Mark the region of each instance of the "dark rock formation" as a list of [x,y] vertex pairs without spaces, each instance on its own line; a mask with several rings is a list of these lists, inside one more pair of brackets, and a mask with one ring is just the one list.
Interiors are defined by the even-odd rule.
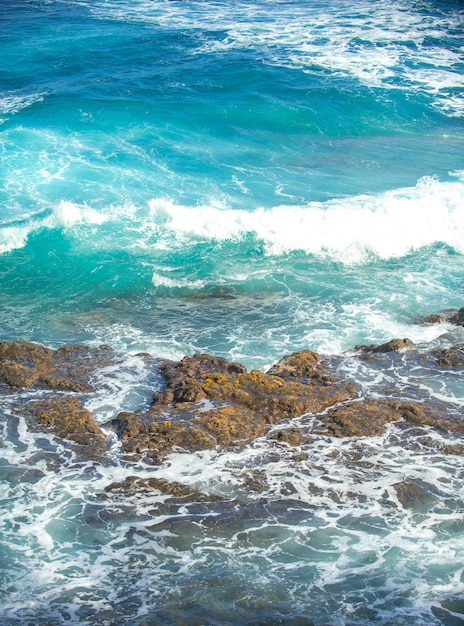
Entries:
[[[283,358],[266,373],[255,370],[248,372],[244,365],[201,353],[178,361],[151,362],[165,379],[165,390],[155,394],[150,407],[134,412],[121,412],[109,426],[117,431],[124,452],[142,454],[156,461],[175,451],[195,451],[221,446],[240,446],[268,433],[270,440],[287,447],[297,447],[311,437],[361,437],[381,435],[388,424],[396,422],[401,430],[431,428],[460,437],[464,434],[464,423],[461,412],[455,419],[451,408],[432,406],[430,401],[419,402],[384,399],[360,398],[356,386],[338,376],[334,367],[315,352],[303,350]],[[92,392],[92,376],[97,369],[114,362],[116,358],[110,347],[91,348],[75,346],[54,350],[29,342],[18,341],[12,343],[0,342],[0,393],[11,394],[14,412],[26,416],[32,427],[52,430],[59,437],[71,440],[92,450],[104,450],[106,437],[76,394]],[[358,347],[360,358],[378,359],[380,368],[386,356],[411,345],[409,339],[396,339],[381,345]],[[425,358],[441,367],[463,367],[464,353],[461,346],[428,353]],[[274,430],[270,428],[308,413],[317,415],[316,425],[311,428],[294,424]],[[448,443],[451,453],[462,454],[461,441]],[[414,350],[408,350],[404,358],[417,359]],[[31,396],[30,391],[35,389],[38,396]]]
[[311,412],[318,412],[356,395],[356,387],[347,381],[336,381],[323,371],[318,355],[309,351],[302,351],[284,359],[274,366],[268,374],[255,370],[248,373],[243,365],[207,355],[198,355],[186,357],[177,363],[168,362],[160,369],[168,385],[163,392],[154,396],[153,403],[148,410],[134,413],[121,413],[114,422],[115,426],[127,452],[147,452],[158,459],[179,448],[189,451],[211,448],[217,445],[228,446],[240,445],[263,435],[271,425]]
[[113,492],[123,493],[127,495],[138,493],[150,493],[154,491],[158,491],[163,494],[169,495],[175,498],[183,498],[187,497],[199,500],[203,500],[206,496],[197,490],[175,481],[169,481],[165,479],[156,477],[147,478],[143,478],[136,476],[129,476],[122,482],[116,482],[112,483],[105,488],[106,493]]
[[331,411],[326,412],[320,419],[322,425],[313,431],[338,437],[356,437],[377,436],[382,434],[389,423],[396,422],[404,427],[432,427],[445,433],[452,433],[459,436],[464,435],[464,421],[460,419],[454,419],[450,415],[446,415],[438,408],[419,403],[385,400],[363,399],[365,400],[350,402],[336,407]]
[[424,481],[417,479],[406,479],[401,482],[395,484],[394,486],[398,500],[404,508],[410,509],[414,512],[419,513],[427,511],[439,503],[439,499],[433,491],[432,487]]
[[29,402],[20,409],[21,413],[38,421],[39,427],[50,427],[56,436],[71,440],[81,445],[92,446],[93,450],[102,449],[106,446],[106,437],[102,430],[98,427],[89,411],[83,407],[80,400],[70,395],[61,394],[48,397],[44,399]]
[[58,350],[52,350],[41,345],[26,341],[0,342],[0,383],[19,388],[42,388],[63,391],[88,392],[93,390],[88,381],[89,375],[99,368],[109,364],[114,354],[111,348],[103,345],[98,348],[91,348],[78,345],[64,347]]
[[428,324],[437,324],[442,323],[446,321],[446,317],[444,315],[440,314],[429,314],[424,318],[424,322]]
[[380,345],[376,344],[355,346],[355,350],[365,354],[382,354],[392,352],[397,352],[409,346],[413,345],[413,343],[410,339],[406,338],[403,339],[398,338],[390,340],[390,341]]
[[0,342],[0,392],[11,394],[12,389],[21,390],[26,389],[49,390],[46,396],[40,395],[37,399],[25,398],[19,393],[14,408],[15,413],[27,416],[30,427],[41,429],[50,429],[58,436],[87,447],[89,452],[102,451],[106,445],[106,436],[96,424],[90,412],[83,407],[81,400],[69,393],[87,393],[94,390],[89,381],[97,369],[106,366],[114,361],[114,351],[108,346],[93,348],[78,345],[64,347],[58,350],[53,350],[38,344],[26,341]]
[[437,350],[433,352],[436,357],[436,362],[439,367],[444,367],[449,368],[456,367],[460,367],[464,366],[464,351],[463,347],[459,346],[454,346],[447,349]]
[[461,307],[458,311],[458,312],[453,315],[449,318],[449,321],[453,324],[461,326],[464,326],[464,307]]

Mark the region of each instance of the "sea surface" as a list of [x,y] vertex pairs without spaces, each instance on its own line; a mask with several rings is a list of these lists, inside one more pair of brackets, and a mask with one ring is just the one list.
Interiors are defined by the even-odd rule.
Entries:
[[[386,370],[355,358],[353,346],[409,337],[419,353],[464,344],[464,328],[447,323],[424,324],[427,314],[455,311],[464,304],[464,2],[447,0],[0,0],[0,340],[30,340],[51,347],[110,344],[121,356],[119,364],[99,373],[99,392],[83,399],[101,426],[123,411],[145,407],[160,384],[138,353],[173,359],[205,351],[264,371],[284,355],[307,348],[334,359],[338,370],[376,398],[401,394],[408,399],[437,399],[452,410],[464,406],[463,372],[393,358]],[[0,623],[5,626],[111,625],[163,625],[454,626],[464,623],[464,467],[462,457],[403,442],[392,425],[383,436],[361,440],[325,438],[300,446],[297,456],[263,438],[241,449],[172,455],[160,467],[124,460],[115,440],[104,463],[80,458],[77,451],[50,433],[34,433],[10,408],[11,394],[0,401]],[[106,485],[134,474],[175,480],[224,499],[218,504],[165,505],[166,496],[157,493],[102,497]],[[416,480],[430,497],[419,508],[403,506],[393,486],[405,480]],[[296,423],[309,425],[313,416],[303,416]]]

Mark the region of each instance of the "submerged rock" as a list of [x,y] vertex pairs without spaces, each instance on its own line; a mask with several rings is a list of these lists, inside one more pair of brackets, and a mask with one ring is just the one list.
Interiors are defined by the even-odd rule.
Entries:
[[147,478],[143,478],[136,476],[130,476],[121,482],[113,482],[105,488],[105,493],[114,492],[129,495],[137,493],[149,493],[156,491],[177,498],[194,498],[198,500],[203,500],[210,497],[193,488],[176,481],[169,481],[163,478],[153,477]]
[[202,354],[187,357],[176,363],[168,362],[160,370],[166,381],[166,390],[154,396],[153,403],[148,410],[134,413],[121,413],[113,423],[127,452],[147,452],[152,456],[160,458],[179,448],[190,452],[219,446],[232,446],[241,445],[263,435],[271,425],[311,412],[318,412],[355,396],[357,392],[355,385],[343,380],[336,381],[324,371],[317,354],[307,351],[302,351],[282,360],[267,373],[255,370],[248,372],[243,365],[230,362],[225,359]]
[[445,349],[433,351],[436,357],[436,362],[439,367],[447,368],[458,367],[464,366],[464,348],[461,346],[455,346]]

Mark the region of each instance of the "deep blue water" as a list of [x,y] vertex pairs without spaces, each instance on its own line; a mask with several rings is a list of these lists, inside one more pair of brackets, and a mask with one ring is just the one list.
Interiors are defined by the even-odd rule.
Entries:
[[[150,397],[151,385],[137,352],[172,358],[207,351],[264,370],[285,354],[307,347],[326,355],[342,355],[356,345],[407,336],[424,349],[463,343],[463,330],[446,323],[433,326],[421,323],[425,315],[464,306],[464,5],[460,1],[309,0],[183,1],[153,0],[0,0],[0,315],[2,340],[27,339],[55,348],[69,343],[108,344],[127,355],[127,364],[106,383],[107,398],[86,400],[102,424],[123,408],[136,408]],[[4,582],[0,613],[3,624],[331,624],[452,624],[431,608],[464,597],[463,475],[459,457],[414,455],[381,438],[369,442],[364,453],[392,471],[366,477],[363,486],[342,459],[354,442],[341,442],[337,459],[316,447],[306,450],[309,459],[322,453],[328,474],[342,475],[337,504],[323,492],[328,481],[282,458],[269,460],[265,442],[236,454],[178,455],[158,470],[140,467],[202,488],[242,498],[245,515],[213,510],[204,517],[177,512],[168,522],[148,516],[149,502],[112,503],[117,514],[106,517],[96,495],[114,477],[135,473],[115,455],[110,469],[92,465],[76,477],[73,457],[58,441],[37,436],[9,416],[8,403],[4,406],[2,556]],[[440,506],[423,516],[382,507],[375,493],[380,483],[388,493],[407,470],[445,491]],[[422,391],[454,406],[464,404],[461,376],[432,370],[410,371],[400,365],[387,375],[388,383]],[[378,373],[355,365],[347,353],[339,368],[359,383],[386,393]],[[266,473],[269,488],[262,497],[247,494],[243,477],[257,468]],[[279,508],[289,481],[296,504]]]

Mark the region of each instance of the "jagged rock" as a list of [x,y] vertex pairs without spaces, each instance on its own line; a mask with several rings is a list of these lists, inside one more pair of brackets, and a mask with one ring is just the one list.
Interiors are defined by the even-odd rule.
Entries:
[[464,307],[461,307],[456,314],[452,315],[449,319],[449,321],[453,324],[461,326],[464,326]]
[[407,479],[393,485],[395,489],[398,500],[403,507],[418,513],[421,512],[425,512],[437,504],[438,499],[432,491],[432,487],[425,482],[419,479]]
[[294,354],[274,369],[279,375],[254,370],[249,373],[242,364],[232,363],[222,358],[200,355],[186,357],[177,363],[168,362],[160,370],[168,384],[164,391],[154,396],[153,403],[147,411],[120,414],[113,423],[123,442],[124,449],[129,452],[148,452],[159,459],[178,448],[190,451],[211,448],[217,445],[232,446],[243,444],[263,435],[271,425],[310,412],[318,412],[356,395],[356,386],[346,381],[334,381],[320,369],[315,373],[318,357],[309,351]]
[[152,477],[150,478],[143,478],[136,476],[130,476],[121,482],[113,482],[105,488],[105,492],[120,492],[129,495],[137,493],[148,493],[156,491],[178,498],[193,497],[198,500],[202,500],[208,497],[203,494],[194,488],[188,486],[176,481],[169,481],[163,478]]
[[457,367],[464,366],[464,351],[463,347],[455,346],[447,349],[437,350],[433,353],[437,356],[437,365],[441,367]]
[[413,344],[411,340],[407,338],[402,339],[396,338],[385,343],[380,345],[376,344],[366,345],[359,345],[355,346],[355,350],[359,351],[365,354],[382,354],[392,352],[397,352]]
[[444,315],[438,314],[429,314],[424,318],[424,322],[430,324],[437,324],[442,323],[446,321],[446,317]]
[[339,406],[325,415],[321,417],[322,428],[317,428],[316,432],[338,437],[356,437],[377,436],[383,434],[387,424],[396,421],[400,421],[402,417],[398,410],[395,409],[390,402],[378,400],[361,400]]
[[303,350],[284,357],[271,367],[267,374],[279,376],[285,379],[289,378],[298,379],[311,379],[309,378],[329,380],[326,371],[322,371],[321,364],[321,358],[318,353],[308,350]]
[[415,426],[422,427],[430,426],[440,431],[460,436],[464,434],[464,422],[461,417],[454,419],[450,416],[443,413],[440,409],[418,403],[383,400],[366,399],[361,401],[349,402],[326,412],[320,419],[322,426],[314,430],[319,433],[339,437],[356,437],[377,436],[383,434],[387,424],[394,422],[407,427]]
[[52,427],[54,434],[62,438],[71,440],[79,444],[101,448],[106,447],[106,436],[94,421],[90,411],[84,408],[81,401],[73,396],[61,394],[43,399],[29,402],[26,406],[21,408],[20,412],[36,420],[33,426],[44,427]]
[[89,376],[95,369],[109,364],[113,356],[111,347],[103,345],[96,349],[78,345],[64,347],[58,350],[53,350],[32,342],[24,341],[13,342],[0,342],[0,382],[16,388],[43,388],[64,391],[87,392],[93,390],[88,381]]

